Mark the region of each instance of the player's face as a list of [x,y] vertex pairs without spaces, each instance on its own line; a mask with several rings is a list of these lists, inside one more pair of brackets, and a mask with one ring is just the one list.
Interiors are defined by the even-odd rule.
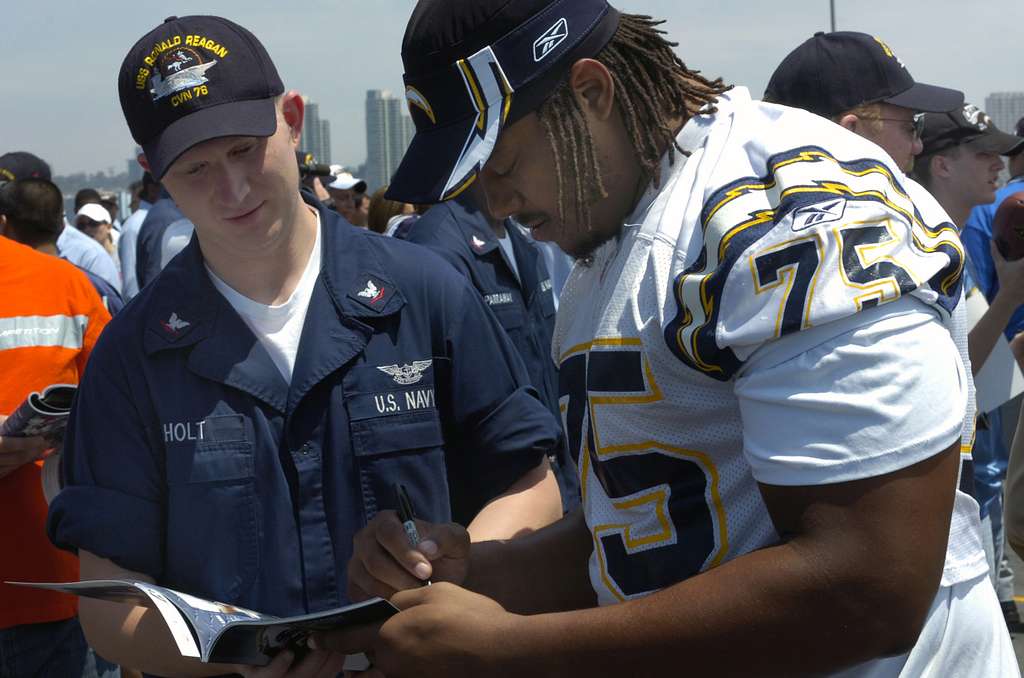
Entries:
[[881,102],[878,126],[866,125],[858,127],[858,132],[884,149],[904,172],[909,172],[913,168],[914,157],[922,151],[922,142],[915,132],[914,119],[915,114],[913,110]]
[[[593,133],[595,149],[608,195],[591,206],[591,220],[589,224],[578,223],[575,213],[575,203],[572,195],[567,196],[564,220],[559,218],[559,197],[558,176],[553,152],[539,117],[532,112],[504,130],[478,179],[487,201],[489,213],[496,219],[511,217],[530,229],[536,240],[556,242],[563,251],[576,258],[586,257],[602,244],[618,233],[635,200],[636,176],[619,154],[612,151],[616,147],[599,133]],[[562,170],[569,192],[573,190],[577,169],[563,162]]]
[[195,224],[204,251],[211,247],[237,253],[256,252],[279,240],[292,223],[298,201],[298,171],[294,154],[298,136],[293,125],[289,125],[279,106],[277,129],[271,137],[227,137],[210,140],[192,147],[175,161],[162,179],[181,211]]
[[960,192],[962,203],[971,206],[992,203],[995,199],[998,183],[998,176],[1003,167],[1003,159],[997,153],[972,150],[970,146],[963,146],[958,156],[950,157],[950,185]]

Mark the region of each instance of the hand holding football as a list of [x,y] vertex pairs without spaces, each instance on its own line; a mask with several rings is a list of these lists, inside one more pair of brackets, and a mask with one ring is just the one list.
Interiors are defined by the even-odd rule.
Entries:
[[1020,191],[1009,196],[1000,204],[995,215],[992,228],[993,238],[1001,254],[1008,260],[1016,260],[1024,257],[1024,191]]

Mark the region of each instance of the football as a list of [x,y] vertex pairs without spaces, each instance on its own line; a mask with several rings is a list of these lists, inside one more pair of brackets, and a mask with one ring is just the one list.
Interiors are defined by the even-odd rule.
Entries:
[[1009,196],[1001,203],[996,212],[993,222],[992,229],[993,237],[1000,252],[1006,260],[1016,260],[1024,257],[1024,191],[1020,191]]

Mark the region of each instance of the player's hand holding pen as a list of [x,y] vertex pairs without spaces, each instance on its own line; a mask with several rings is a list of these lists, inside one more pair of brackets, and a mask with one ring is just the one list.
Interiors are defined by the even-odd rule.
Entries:
[[[486,649],[498,646],[512,633],[510,626],[517,617],[509,614],[495,601],[459,587],[467,578],[471,537],[466,529],[456,524],[437,524],[416,520],[403,487],[395,487],[397,511],[382,511],[355,538],[355,552],[349,564],[349,594],[353,601],[376,595],[389,598],[401,611],[382,625],[316,633],[308,641],[313,649],[348,653],[365,651],[375,665],[360,676],[398,678],[406,677],[496,675],[493,666],[481,661]],[[432,652],[431,661],[423,663],[421,652]]]
[[429,523],[415,519],[410,505],[403,489],[396,487],[396,504],[401,511],[382,511],[354,537],[354,552],[348,566],[348,592],[351,599],[356,602],[374,596],[389,598],[399,591],[423,586],[429,582],[449,582],[462,585],[469,570],[470,536],[465,528],[453,523],[443,524]]

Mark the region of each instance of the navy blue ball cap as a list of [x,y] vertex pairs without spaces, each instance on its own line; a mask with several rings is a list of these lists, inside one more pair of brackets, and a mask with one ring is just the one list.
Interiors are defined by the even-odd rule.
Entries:
[[930,155],[953,146],[966,145],[977,151],[989,152],[1001,155],[1014,155],[1024,147],[1024,138],[999,130],[985,112],[973,104],[966,104],[955,111],[944,113],[928,113],[924,115],[922,132],[921,136],[923,147],[922,155]]
[[14,181],[19,179],[32,178],[51,179],[51,170],[48,164],[39,157],[24,151],[13,151],[0,156],[0,182]]
[[123,61],[119,76],[119,91],[122,108],[133,138],[142,147],[154,177],[159,180],[178,157],[194,145],[211,139],[229,136],[271,136],[277,129],[277,116],[275,98],[284,92],[284,87],[273,63],[262,44],[246,29],[224,18],[212,16],[170,17],[135,43]]
[[419,0],[408,23],[402,47],[406,101],[416,128],[415,136],[391,182],[386,198],[418,204],[436,203],[456,197],[471,184],[491,154],[502,129],[540,107],[577,59],[595,57],[610,41],[619,25],[619,13],[604,0]]
[[772,75],[764,95],[764,100],[806,110],[829,119],[864,104],[884,102],[921,112],[950,112],[964,105],[964,94],[956,90],[915,82],[906,67],[885,42],[873,36],[859,32],[840,31],[829,33],[818,32],[786,56]]

